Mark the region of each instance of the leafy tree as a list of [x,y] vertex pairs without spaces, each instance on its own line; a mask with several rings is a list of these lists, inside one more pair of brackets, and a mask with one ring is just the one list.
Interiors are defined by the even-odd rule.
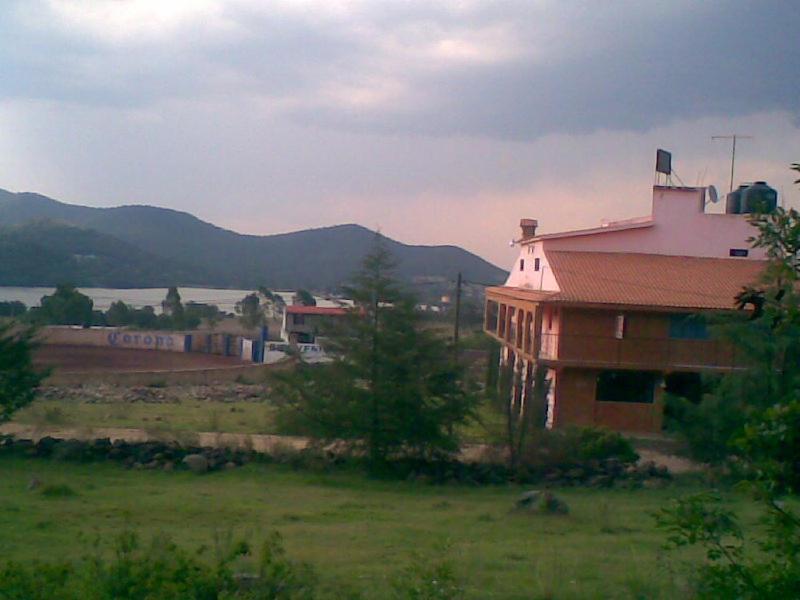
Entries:
[[110,306],[106,314],[106,320],[109,326],[122,326],[131,324],[133,318],[132,309],[122,301],[115,301]]
[[[503,438],[508,452],[510,468],[514,470],[518,469],[530,446],[536,442],[545,425],[545,414],[549,383],[546,377],[546,368],[537,365],[534,369],[532,381],[523,381],[521,364],[503,365],[496,374],[487,373],[487,380],[496,379],[494,385],[487,387],[487,395],[490,402],[503,415],[505,428]],[[523,405],[523,393],[529,400]]]
[[0,423],[8,420],[14,412],[30,403],[35,397],[36,389],[47,373],[42,371],[37,371],[33,365],[33,352],[36,346],[33,329],[19,326],[12,323],[0,324]]
[[235,305],[235,312],[239,315],[239,319],[243,326],[249,329],[253,329],[258,327],[264,323],[264,314],[261,308],[259,296],[255,293],[249,294]]
[[30,312],[31,318],[36,322],[44,324],[65,325],[75,325],[90,326],[93,321],[93,301],[87,296],[81,293],[72,284],[59,284],[52,295],[41,297],[40,307],[34,307]]
[[316,306],[316,301],[313,295],[308,291],[304,289],[298,289],[294,295],[293,300],[296,304],[300,304],[304,306]]
[[158,324],[158,318],[153,307],[151,306],[145,306],[141,309],[131,309],[132,317],[131,324],[140,329],[150,329],[157,328]]
[[281,317],[284,311],[286,305],[285,302],[280,294],[273,292],[264,286],[260,286],[258,291],[262,298],[262,305],[265,315],[273,319]]
[[[751,240],[754,247],[764,248],[770,260],[760,287],[746,289],[737,297],[741,306],[751,308],[749,320],[732,325],[737,342],[750,356],[749,368],[742,373],[725,376],[714,394],[718,399],[734,401],[730,406],[720,402],[719,409],[734,414],[721,442],[734,459],[730,464],[749,482],[755,498],[764,506],[764,533],[747,540],[736,516],[713,495],[701,495],[678,501],[658,515],[659,524],[669,532],[671,543],[676,546],[700,545],[706,549],[706,562],[698,571],[698,593],[704,598],[800,598],[800,516],[781,500],[782,495],[800,493],[800,307],[796,289],[800,274],[800,212],[779,208],[772,213],[754,215],[751,219],[759,234]],[[748,542],[758,547],[758,552],[748,551]]]
[[26,313],[27,309],[26,305],[19,301],[4,301],[0,303],[0,317],[16,317],[24,315]]
[[188,329],[196,329],[204,319],[207,323],[212,330],[222,318],[222,314],[217,305],[192,302],[187,302],[184,308],[186,322],[184,326]]
[[414,299],[401,291],[391,276],[393,263],[386,248],[377,240],[374,248],[365,258],[361,269],[344,293],[354,301],[354,306],[340,324],[329,331],[326,349],[334,358],[330,364],[313,366],[301,365],[295,372],[276,376],[276,389],[285,401],[280,414],[281,423],[327,440],[346,439],[357,447],[364,448],[371,467],[378,468],[396,455],[407,454],[425,458],[441,451],[454,451],[459,447],[455,427],[473,415],[473,398],[465,389],[462,372],[452,361],[452,353],[444,341],[431,331],[420,328]]

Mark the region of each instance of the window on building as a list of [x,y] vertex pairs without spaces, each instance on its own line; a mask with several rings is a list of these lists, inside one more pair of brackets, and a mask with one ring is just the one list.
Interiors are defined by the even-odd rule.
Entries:
[[[664,382],[664,391],[668,394],[685,398],[695,404],[699,404],[703,398],[703,394],[709,392],[712,384],[704,381],[700,374],[695,372],[675,372],[665,375]],[[670,405],[665,406],[665,415],[670,416]],[[671,416],[678,416],[673,413]]]
[[673,339],[708,339],[710,336],[705,319],[702,315],[692,314],[674,314],[670,315],[669,332],[669,337]]
[[534,271],[539,271],[540,269],[540,258],[535,258],[534,261]]
[[610,370],[601,372],[597,377],[596,390],[596,400],[603,402],[653,403],[657,373],[641,371],[634,371]]
[[625,337],[626,327],[626,319],[624,314],[620,314],[616,316],[615,322],[615,326],[614,337],[617,339],[622,339]]
[[299,314],[294,314],[293,317],[293,323],[296,325],[302,325],[306,322],[305,321],[304,319],[305,315]]
[[524,259],[520,259],[519,263],[519,267],[520,271],[523,271],[524,269],[524,263],[525,263]]

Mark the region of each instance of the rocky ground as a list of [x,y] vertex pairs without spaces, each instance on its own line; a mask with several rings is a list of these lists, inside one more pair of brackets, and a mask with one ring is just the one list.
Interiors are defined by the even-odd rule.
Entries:
[[269,388],[263,384],[222,383],[202,385],[164,386],[121,386],[98,383],[93,383],[77,387],[46,386],[40,389],[39,397],[44,400],[55,400],[80,401],[90,404],[135,403],[172,403],[176,404],[189,400],[226,403],[243,402],[263,402],[268,398]]

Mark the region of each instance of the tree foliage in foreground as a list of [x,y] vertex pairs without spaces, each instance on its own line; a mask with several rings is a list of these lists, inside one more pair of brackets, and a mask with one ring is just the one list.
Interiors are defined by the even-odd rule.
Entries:
[[35,347],[34,333],[32,329],[19,326],[11,323],[0,323],[0,423],[9,420],[13,413],[30,403],[35,397],[36,389],[46,374],[35,369],[33,363],[33,351]]
[[455,428],[473,415],[474,397],[466,391],[462,370],[453,362],[453,353],[444,341],[431,331],[420,327],[414,298],[402,292],[391,275],[394,264],[387,250],[376,240],[376,246],[365,258],[362,268],[345,292],[355,305],[342,321],[327,332],[326,352],[335,357],[330,364],[313,366],[301,364],[295,372],[276,376],[276,389],[285,401],[278,418],[284,428],[303,432],[325,440],[345,440],[365,450],[371,465],[375,467],[400,454],[428,457],[440,451],[454,451],[459,447]]
[[769,262],[760,288],[745,289],[738,299],[741,307],[750,307],[750,319],[734,323],[735,340],[751,359],[745,372],[725,376],[714,394],[720,401],[719,410],[729,412],[728,428],[720,439],[730,458],[729,465],[741,474],[764,509],[761,532],[747,538],[736,515],[723,506],[718,496],[706,494],[677,501],[658,515],[658,523],[668,531],[671,544],[678,547],[699,545],[705,549],[706,561],[698,570],[698,595],[703,598],[730,598],[779,599],[800,597],[800,516],[784,499],[800,493],[800,298],[796,291],[800,276],[800,212],[779,208],[774,213],[753,215],[751,221],[759,233],[750,243],[767,251]]

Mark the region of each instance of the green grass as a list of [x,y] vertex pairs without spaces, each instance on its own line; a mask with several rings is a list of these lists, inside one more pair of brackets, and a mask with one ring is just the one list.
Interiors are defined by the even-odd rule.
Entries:
[[[269,434],[279,433],[275,425],[276,408],[267,400],[223,402],[183,398],[176,401],[147,403],[115,401],[99,402],[86,400],[76,391],[76,395],[63,399],[37,399],[30,405],[14,414],[14,422],[43,428],[68,427],[91,429],[103,427],[144,429],[149,431],[182,432],[216,431],[228,433]],[[479,420],[468,423],[461,428],[463,441],[467,443],[483,443],[501,440],[504,429],[503,415],[487,405],[481,405],[478,410]]]
[[274,420],[275,409],[267,402],[238,401],[224,402],[184,399],[177,402],[150,403],[138,402],[89,402],[77,396],[61,400],[38,399],[15,415],[14,422],[42,427],[72,427],[89,428],[108,427],[187,432],[208,431],[219,431],[233,433],[275,433]]
[[[122,529],[131,528],[145,536],[164,531],[189,548],[212,545],[215,534],[233,533],[257,542],[273,529],[282,532],[291,557],[309,562],[319,570],[326,590],[343,583],[364,591],[366,599],[387,597],[390,579],[417,554],[429,557],[441,556],[444,547],[468,589],[468,598],[671,598],[682,594],[682,577],[666,570],[661,546],[665,536],[655,528],[651,514],[672,497],[693,491],[688,487],[638,491],[571,489],[557,491],[572,507],[569,516],[524,515],[510,511],[520,487],[436,487],[404,482],[373,481],[355,473],[316,474],[296,472],[274,465],[252,465],[234,471],[198,476],[185,472],[127,471],[115,464],[74,464],[44,460],[1,457],[0,462],[0,557],[21,560],[53,560],[82,554],[96,538],[107,544]],[[75,493],[47,495],[42,490],[67,488]],[[29,491],[28,483],[35,476],[43,485]],[[747,503],[732,499],[739,509]]]

